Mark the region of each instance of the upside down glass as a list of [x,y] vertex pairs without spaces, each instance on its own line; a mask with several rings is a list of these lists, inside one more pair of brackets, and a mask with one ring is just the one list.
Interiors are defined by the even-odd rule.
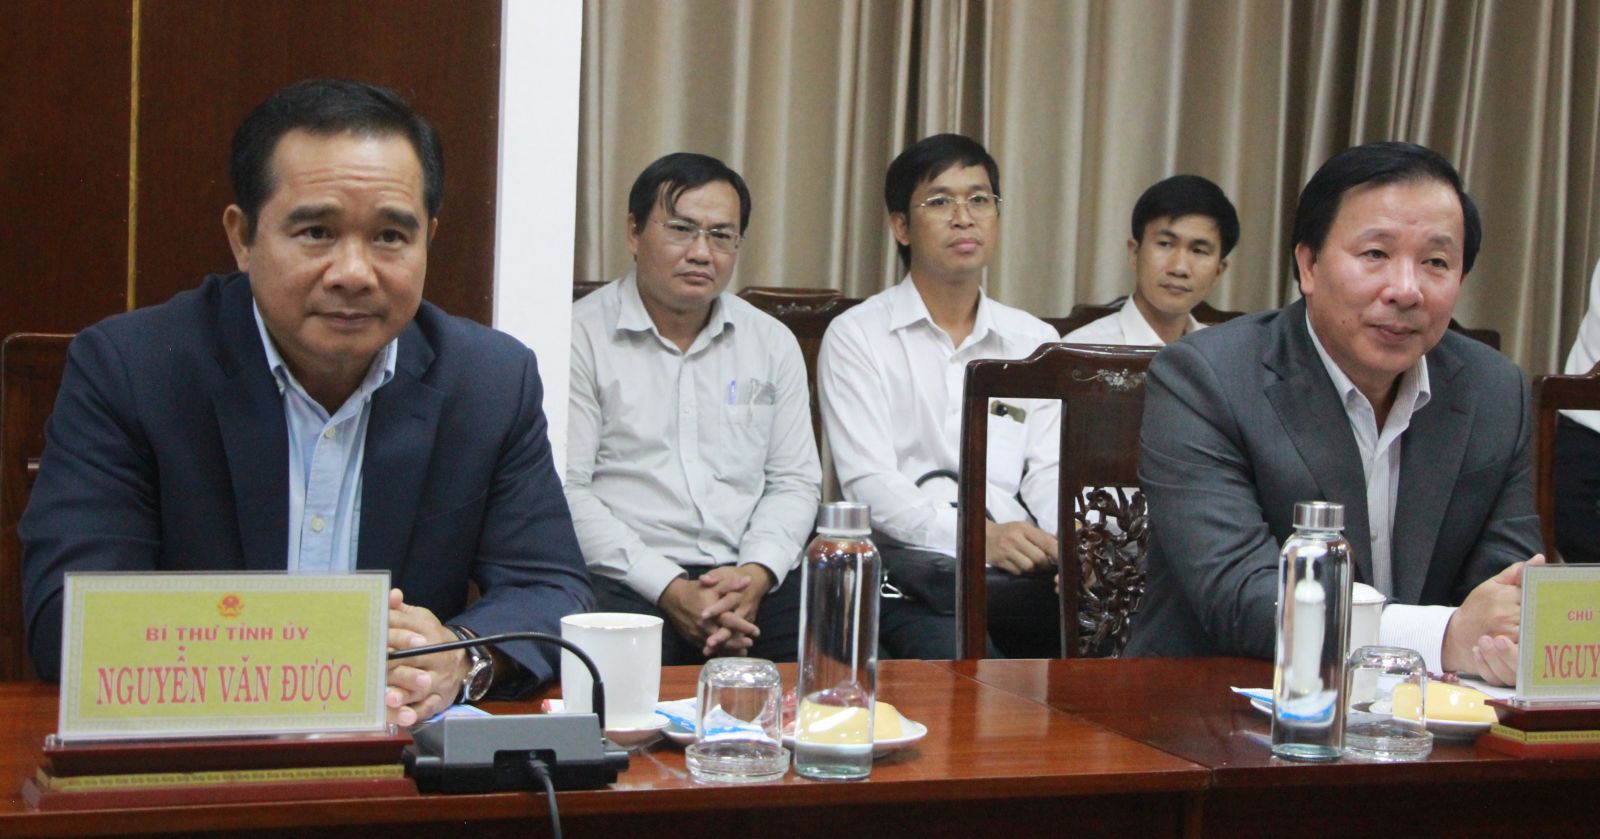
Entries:
[[766,659],[740,658],[713,658],[703,666],[699,679],[697,696],[695,742],[686,749],[686,765],[696,780],[727,783],[746,783],[778,780],[787,772],[790,754],[782,744],[782,683],[775,665]]
[[1422,655],[1410,649],[1380,646],[1365,646],[1353,651],[1347,664],[1347,695],[1349,703],[1344,735],[1344,750],[1348,755],[1381,761],[1407,761],[1424,759],[1431,751],[1434,735],[1426,729],[1427,670]]

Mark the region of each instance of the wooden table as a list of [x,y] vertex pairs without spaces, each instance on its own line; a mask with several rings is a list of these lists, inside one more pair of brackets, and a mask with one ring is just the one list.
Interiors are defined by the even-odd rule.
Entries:
[[[1049,835],[1054,834],[1142,836],[1175,835],[1211,776],[1205,768],[1004,688],[985,684],[940,663],[897,661],[882,664],[879,695],[931,730],[919,744],[877,763],[868,781],[820,783],[789,776],[777,783],[753,786],[699,786],[686,775],[681,749],[665,743],[633,755],[631,765],[611,789],[560,793],[560,807],[567,836],[742,837],[777,839],[783,837]],[[55,727],[55,686],[0,684],[0,828],[5,837],[226,831],[231,835],[349,835],[358,827],[368,835],[532,836],[548,835],[544,796],[522,793],[163,808],[91,813],[27,813],[16,791],[38,763],[40,740]],[[666,668],[663,674],[663,698],[692,696],[698,668]],[[533,703],[505,703],[493,711],[528,712]]]
[[1272,675],[1268,662],[1242,659],[1134,659],[1106,660],[949,662],[952,671],[1079,717],[1209,769],[1212,785],[1188,815],[1187,834],[1224,836],[1251,833],[1288,836],[1302,830],[1314,835],[1405,836],[1453,831],[1460,834],[1600,836],[1600,760],[1524,760],[1477,748],[1471,741],[1438,740],[1428,761],[1416,763],[1375,763],[1348,759],[1332,764],[1294,764],[1270,756],[1270,722],[1228,687],[1270,687]]

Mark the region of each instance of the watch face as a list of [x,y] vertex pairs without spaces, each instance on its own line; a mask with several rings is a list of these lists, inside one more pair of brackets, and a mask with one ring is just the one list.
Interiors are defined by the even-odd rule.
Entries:
[[473,664],[464,681],[464,700],[469,702],[476,701],[486,694],[493,677],[492,660],[485,656]]

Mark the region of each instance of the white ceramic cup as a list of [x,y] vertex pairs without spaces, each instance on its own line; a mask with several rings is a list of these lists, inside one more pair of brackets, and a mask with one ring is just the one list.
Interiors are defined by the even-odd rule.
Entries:
[[1380,617],[1387,598],[1372,586],[1356,582],[1353,587],[1351,613],[1351,624],[1346,657],[1356,650],[1366,646],[1376,646],[1379,642],[1379,629]]
[[[608,731],[646,728],[652,723],[659,694],[663,621],[660,617],[625,613],[584,613],[561,618],[561,636],[582,648],[595,662],[605,687],[605,726]],[[569,712],[592,713],[592,679],[584,663],[569,651],[563,650],[561,657],[561,679],[564,708]]]

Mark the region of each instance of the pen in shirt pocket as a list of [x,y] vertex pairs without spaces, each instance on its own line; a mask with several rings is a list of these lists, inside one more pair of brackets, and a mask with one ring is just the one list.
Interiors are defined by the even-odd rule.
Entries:
[[728,405],[732,406],[737,404],[737,379],[735,379],[730,381],[728,389]]

